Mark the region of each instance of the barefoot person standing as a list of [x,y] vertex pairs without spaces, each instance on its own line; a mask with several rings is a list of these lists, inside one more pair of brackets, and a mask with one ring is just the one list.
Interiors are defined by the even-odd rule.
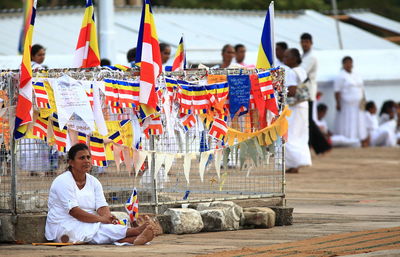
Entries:
[[93,176],[87,173],[92,169],[91,155],[87,145],[82,143],[72,146],[68,153],[68,161],[69,167],[67,171],[60,175],[54,180],[50,189],[48,204],[48,214],[46,222],[45,235],[48,240],[59,242],[86,242],[94,244],[107,244],[115,242],[125,242],[132,243],[136,245],[142,245],[152,240],[154,237],[153,227],[147,223],[141,226],[134,228],[129,228],[125,226],[117,224],[117,219],[112,215],[105,199],[101,183]]

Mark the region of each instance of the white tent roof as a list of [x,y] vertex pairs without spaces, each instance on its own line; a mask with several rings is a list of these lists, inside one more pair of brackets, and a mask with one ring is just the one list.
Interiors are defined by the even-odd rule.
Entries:
[[382,16],[375,14],[371,12],[347,12],[346,14],[352,18],[374,26],[378,27],[400,34],[400,22],[392,20]]
[[[234,44],[241,43],[247,46],[246,63],[255,63],[266,11],[230,11],[195,9],[153,8],[159,41],[171,44],[174,48],[184,32],[188,61],[194,63],[215,63],[221,61],[221,49],[223,45],[229,43]],[[302,33],[307,32],[313,34],[314,48],[320,59],[320,65],[319,80],[328,80],[337,72],[340,65],[340,60],[347,52],[356,56],[355,61],[366,74],[375,74],[371,79],[383,78],[383,74],[390,78],[400,76],[391,69],[386,69],[383,73],[371,72],[372,68],[385,63],[391,66],[398,65],[394,58],[399,58],[400,46],[351,25],[340,22],[340,27],[345,51],[338,50],[338,42],[335,27],[335,20],[330,17],[311,10],[297,13],[276,13],[275,24],[276,41],[286,41],[290,47],[299,47],[299,38]],[[33,43],[40,43],[48,49],[45,62],[50,68],[69,67],[72,62],[72,58],[80,28],[84,8],[71,9],[51,10],[37,12]],[[137,36],[141,12],[141,8],[125,8],[116,10],[114,39],[117,53],[114,63],[126,64],[126,51],[136,46]],[[19,37],[22,21],[22,13],[0,13],[0,27],[2,28],[0,50],[0,69],[9,68],[18,68],[21,61],[21,57],[16,56]]]

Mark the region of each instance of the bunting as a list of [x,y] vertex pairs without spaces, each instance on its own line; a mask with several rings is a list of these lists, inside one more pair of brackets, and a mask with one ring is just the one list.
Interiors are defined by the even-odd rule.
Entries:
[[87,135],[81,132],[78,132],[78,137],[77,135],[78,143],[82,143],[87,144]]
[[35,93],[36,105],[39,108],[47,109],[51,109],[47,92],[45,86],[43,82],[35,81],[37,82],[32,82],[32,85]]
[[224,140],[225,137],[227,133],[228,129],[227,123],[224,120],[220,119],[217,118],[216,120],[215,118],[209,131],[209,135],[219,140]]
[[20,71],[20,82],[15,114],[14,139],[20,139],[27,133],[28,123],[32,121],[32,79],[31,56],[31,46],[36,13],[36,0],[25,0],[28,2],[26,7],[28,11],[26,17],[25,32],[24,47],[21,66]]
[[158,98],[155,90],[156,84],[156,80],[162,71],[162,66],[161,57],[157,33],[151,6],[150,0],[143,0],[143,4],[141,20],[137,42],[136,63],[141,66],[140,73],[140,91],[139,102],[152,108],[152,112],[154,113],[158,102]]
[[122,145],[123,143],[121,135],[119,131],[118,131],[114,133],[108,137],[111,140],[115,143],[118,144]]
[[195,115],[191,114],[187,114],[189,115],[186,115],[182,118],[181,119],[182,124],[185,132],[186,132],[196,124],[196,119]]
[[44,141],[48,140],[47,139],[48,122],[48,118],[44,118],[38,117],[37,118],[33,127],[33,132],[32,130],[33,135]]
[[277,103],[275,97],[274,90],[272,82],[272,78],[269,70],[264,72],[258,73],[258,77],[259,87],[262,95],[265,101],[265,108],[269,110],[275,114],[276,115],[278,115],[278,108]]
[[94,166],[98,166],[100,167],[107,166],[106,153],[105,154],[104,140],[97,136],[94,135],[90,136],[90,142],[89,146],[92,157],[92,161]]
[[95,23],[94,14],[94,8],[92,0],[86,0],[86,7],[78,40],[74,56],[74,61],[73,66],[77,68],[86,68],[95,67],[100,65],[100,58],[98,46],[97,35],[97,31]]
[[53,132],[57,149],[60,152],[66,152],[67,130],[67,128],[65,125],[63,129],[60,128],[58,121],[58,117],[56,113],[53,113],[53,118],[54,120],[52,121],[53,127]]

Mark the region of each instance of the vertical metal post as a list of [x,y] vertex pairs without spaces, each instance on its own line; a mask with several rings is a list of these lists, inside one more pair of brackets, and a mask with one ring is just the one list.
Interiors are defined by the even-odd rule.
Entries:
[[11,159],[10,163],[11,175],[11,187],[10,204],[10,208],[13,215],[17,215],[17,183],[16,160],[16,156],[15,152],[16,148],[16,142],[14,138],[14,132],[10,129],[15,127],[11,124],[15,119],[15,111],[9,110],[15,105],[14,100],[14,95],[15,87],[13,77],[13,73],[9,73],[7,80],[9,97],[8,108],[9,108],[8,115],[10,133],[10,151]]
[[335,17],[335,21],[337,36],[338,37],[339,49],[343,49],[342,36],[341,38],[340,26],[338,18],[337,19],[338,13],[337,4],[336,0],[331,0],[333,14]]
[[115,42],[114,41],[115,37],[114,20],[114,0],[98,0],[98,13],[97,17],[99,40],[99,44],[100,50],[99,48],[101,58],[105,58],[110,59],[111,63],[115,62],[116,54]]
[[155,213],[158,214],[158,196],[157,179],[155,176],[155,144],[154,135],[151,135],[150,138],[150,149],[152,158],[151,159],[151,168],[150,172],[152,180],[152,201],[154,202],[155,206]]

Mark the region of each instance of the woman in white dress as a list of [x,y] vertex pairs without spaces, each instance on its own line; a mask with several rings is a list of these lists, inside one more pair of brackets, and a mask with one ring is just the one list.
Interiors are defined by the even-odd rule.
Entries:
[[[309,139],[308,108],[308,101],[304,101],[295,104],[289,107],[292,112],[288,120],[289,124],[288,135],[288,141],[285,146],[285,157],[286,173],[298,173],[300,167],[311,165],[311,156],[308,144]],[[297,86],[304,82],[307,78],[306,71],[300,66],[301,60],[300,52],[297,49],[293,48],[285,51],[284,58],[284,63],[289,67],[285,69],[285,83],[288,88],[288,97],[293,97],[296,93]]]
[[87,145],[81,143],[73,146],[68,153],[68,158],[69,170],[60,175],[54,180],[50,189],[48,204],[48,213],[46,222],[45,233],[46,238],[51,241],[62,242],[86,242],[94,244],[104,244],[116,242],[123,242],[132,243],[136,245],[142,245],[152,240],[154,237],[153,227],[147,223],[141,226],[134,228],[129,228],[124,225],[119,225],[117,219],[111,213],[104,196],[101,184],[96,178],[88,173],[91,169],[92,165],[91,155]]
[[334,87],[336,103],[336,110],[337,110],[335,122],[335,128],[334,130],[335,134],[341,135],[353,139],[358,139],[364,143],[367,139],[367,132],[365,124],[364,106],[361,106],[364,98],[364,87],[362,78],[352,71],[353,67],[353,61],[351,57],[347,56],[342,59],[343,68],[334,83]]

